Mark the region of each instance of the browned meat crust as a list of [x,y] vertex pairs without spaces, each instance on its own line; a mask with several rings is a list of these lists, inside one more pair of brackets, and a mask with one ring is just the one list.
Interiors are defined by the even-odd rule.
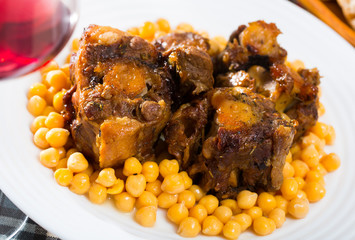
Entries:
[[225,50],[221,52],[218,58],[216,68],[218,72],[224,72],[230,70],[236,71],[243,70],[247,70],[250,66],[257,65],[267,67],[274,63],[280,63],[284,62],[287,53],[277,42],[277,36],[281,33],[274,23],[269,24],[262,21],[257,21],[255,22],[249,23],[249,26],[242,25],[234,32],[232,34]]
[[295,131],[293,125],[292,121],[283,120],[280,115],[274,109],[274,105],[272,102],[261,95],[256,94],[245,88],[235,87],[237,88],[223,88],[217,89],[210,93],[210,101],[215,112],[213,124],[205,142],[203,144],[202,153],[199,157],[198,162],[191,166],[189,171],[192,176],[198,176],[200,183],[204,190],[216,193],[219,198],[224,198],[235,197],[239,189],[249,189],[254,190],[262,188],[268,191],[274,191],[280,188],[282,181],[282,171],[285,159],[291,145]]
[[255,79],[250,77],[250,75],[246,72],[242,70],[241,70],[237,72],[234,72],[231,71],[224,74],[219,74],[216,79],[216,87],[236,87],[238,86],[247,88],[255,92],[256,90],[255,91],[256,86]]
[[158,50],[162,51],[164,57],[167,59],[174,74],[177,78],[177,88],[179,96],[178,97],[182,98],[187,95],[197,95],[212,89],[214,83],[213,74],[213,64],[211,58],[208,53],[207,53],[210,47],[207,39],[195,33],[188,32],[186,33],[173,33],[163,36],[155,41],[155,45]]
[[72,135],[78,148],[87,156],[100,163],[101,168],[120,164],[128,157],[135,156],[142,160],[152,158],[152,148],[160,133],[165,126],[170,117],[170,107],[171,103],[169,82],[171,78],[167,68],[160,61],[160,54],[153,45],[138,37],[132,36],[114,28],[92,25],[86,29],[81,39],[79,50],[74,60],[72,70],[72,80],[77,88],[70,99],[75,111],[75,118],[71,124]]
[[270,69],[270,73],[276,84],[274,91],[271,93],[270,97],[275,103],[275,109],[286,114],[289,118],[297,120],[298,124],[296,128],[297,132],[295,136],[295,142],[311,127],[315,124],[318,118],[318,114],[317,110],[319,102],[318,95],[318,86],[320,82],[320,77],[317,69],[307,70],[309,69],[300,69],[297,73],[285,65],[283,64],[274,64]]
[[173,155],[179,162],[182,169],[187,169],[193,162],[201,150],[202,144],[204,140],[204,129],[207,123],[208,113],[208,103],[206,98],[195,100],[190,103],[184,104],[174,113],[172,119],[168,123],[166,127],[164,132],[164,136],[168,145],[168,149],[169,153]]
[[285,65],[285,61],[287,53],[277,42],[277,36],[281,33],[273,23],[268,24],[263,21],[249,23],[249,26],[242,25],[231,35],[230,40],[225,50],[220,54],[215,63],[216,71],[216,82],[215,86],[229,87],[234,86],[240,86],[245,87],[254,92],[259,93],[267,97],[275,103],[275,109],[282,113],[286,113],[290,118],[298,121],[297,132],[294,140],[297,141],[303,134],[303,133],[317,122],[318,90],[319,81],[320,77],[316,69],[302,69],[296,72]]

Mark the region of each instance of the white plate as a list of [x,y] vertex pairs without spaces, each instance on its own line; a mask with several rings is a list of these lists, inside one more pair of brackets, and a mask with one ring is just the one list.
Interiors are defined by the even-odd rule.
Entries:
[[[337,134],[336,144],[326,150],[338,153],[343,161],[339,170],[326,176],[327,192],[325,198],[316,204],[312,204],[309,215],[303,220],[287,220],[283,227],[264,239],[355,239],[355,173],[354,149],[355,119],[354,115],[355,69],[355,50],[333,31],[311,15],[286,1],[280,0],[271,1],[255,0],[229,1],[225,0],[213,1],[202,0],[194,1],[166,1],[162,0],[150,1],[141,0],[119,1],[112,0],[102,1],[87,0],[81,2],[81,18],[74,36],[78,37],[84,27],[91,23],[109,25],[123,29],[140,24],[147,20],[155,20],[160,17],[166,17],[173,25],[182,22],[189,22],[198,29],[206,30],[212,35],[222,35],[226,37],[241,24],[260,19],[276,23],[283,33],[279,39],[282,45],[289,53],[289,59],[302,59],[309,68],[318,67],[322,76],[323,102],[328,113],[321,120],[333,125]],[[26,92],[31,84],[39,80],[39,74],[37,73],[20,79],[0,82],[0,102],[1,106],[0,129],[0,188],[14,203],[39,224],[51,232],[64,239],[181,239],[175,232],[176,228],[167,222],[163,211],[159,212],[157,222],[154,228],[144,228],[135,223],[130,215],[120,213],[109,203],[103,206],[93,205],[85,197],[76,195],[55,183],[52,171],[41,166],[38,160],[39,151],[33,144],[29,126],[33,118],[26,110]],[[241,234],[240,239],[248,239],[256,237],[251,231]],[[197,239],[213,239],[200,235]],[[59,59],[63,59],[64,53]]]

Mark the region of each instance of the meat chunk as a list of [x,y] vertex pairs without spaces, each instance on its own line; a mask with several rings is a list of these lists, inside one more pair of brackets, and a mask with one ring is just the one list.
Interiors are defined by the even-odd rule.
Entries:
[[248,88],[252,91],[263,95],[275,103],[275,109],[281,113],[286,113],[287,116],[298,121],[297,132],[294,140],[297,141],[303,134],[303,133],[317,122],[318,90],[319,81],[320,77],[316,69],[309,70],[303,69],[297,72],[285,65],[285,60],[287,53],[277,42],[277,37],[280,33],[275,24],[268,24],[263,21],[249,23],[249,26],[241,26],[231,35],[230,40],[226,48],[220,55],[216,62],[217,71],[216,82],[216,86],[228,87],[233,86],[240,86]]
[[71,123],[71,131],[77,147],[81,151],[88,157],[98,162],[101,167],[108,167],[122,164],[127,157],[135,156],[143,161],[152,157],[152,148],[171,115],[170,105],[171,107],[170,87],[171,77],[168,70],[161,62],[161,56],[154,46],[139,37],[130,35],[114,28],[91,25],[86,29],[79,43],[79,49],[72,63],[72,78],[75,88],[67,99],[66,106],[72,105],[73,109],[68,108],[68,112],[74,112],[74,118]]
[[246,71],[240,70],[241,71],[234,72],[230,71],[225,74],[221,74],[216,77],[216,87],[244,87],[249,89],[253,91],[255,91],[255,80],[252,78],[250,76]]
[[203,139],[204,141],[204,129],[207,123],[208,115],[208,103],[206,98],[195,100],[189,103],[184,104],[173,114],[172,118],[168,123],[164,131],[164,135],[168,148],[169,153],[173,155],[178,161],[182,169],[187,169],[193,162],[201,150]]
[[230,70],[236,71],[243,70],[247,70],[250,66],[257,65],[267,67],[274,63],[281,63],[285,60],[287,53],[277,42],[277,36],[281,33],[274,23],[269,24],[262,21],[250,22],[248,27],[244,25],[240,26],[230,37],[230,41],[227,45],[226,49],[220,53],[217,62],[217,72],[224,72]]
[[275,109],[286,114],[289,118],[297,120],[298,124],[296,128],[297,132],[295,138],[297,140],[311,127],[315,124],[318,118],[318,111],[317,111],[319,102],[318,95],[318,86],[320,82],[320,77],[317,69],[307,70],[309,69],[301,69],[297,72],[283,64],[274,64],[270,69],[271,77],[276,83],[275,88],[271,93],[270,97],[275,103]]
[[209,97],[214,113],[214,117],[213,122],[202,148],[202,153],[199,157],[197,162],[188,170],[190,174],[200,179],[199,184],[203,187],[205,191],[210,191],[216,194],[220,199],[235,197],[238,191],[242,189],[256,190],[262,188],[267,191],[274,191],[279,189],[283,180],[282,172],[286,156],[292,143],[295,131],[293,122],[284,120],[279,113],[275,111],[273,102],[259,94],[256,94],[245,88],[239,87],[233,88],[219,88],[211,92]]
[[297,120],[298,124],[296,128],[297,132],[294,140],[297,141],[304,133],[306,131],[315,124],[318,118],[317,108],[319,103],[318,94],[318,86],[320,82],[320,77],[317,69],[301,69],[297,72],[284,64],[273,64],[269,70],[259,66],[254,66],[248,69],[249,75],[255,80],[256,92],[261,94],[271,99],[275,104],[275,109],[280,112],[284,113],[292,119]]
[[198,34],[190,32],[184,32],[180,33],[176,32],[178,33],[171,33],[163,36],[155,40],[155,45],[157,48],[159,50],[167,53],[181,46],[187,46],[194,47],[198,49],[206,52],[209,50],[210,46],[207,39]]
[[209,45],[208,40],[197,34],[189,32],[184,33],[173,33],[163,36],[155,41],[155,45],[158,50],[162,51],[163,55],[168,61],[170,67],[177,78],[177,89],[179,92],[179,97],[183,97],[189,94],[196,95],[209,90],[212,89],[214,81],[213,76],[213,64],[211,58],[207,52],[210,46]]

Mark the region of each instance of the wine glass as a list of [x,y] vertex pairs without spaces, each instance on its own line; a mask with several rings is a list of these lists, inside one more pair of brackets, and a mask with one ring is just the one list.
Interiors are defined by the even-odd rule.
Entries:
[[[32,72],[48,62],[58,54],[68,41],[78,20],[77,5],[77,0],[0,0],[0,80],[14,78]],[[13,205],[0,190],[0,217],[4,212],[16,220],[1,230],[0,238],[11,239],[22,230],[28,219],[28,217]]]
[[0,0],[0,79],[11,78],[17,77],[33,71],[37,69],[56,56],[66,44],[70,37],[78,20],[77,5],[77,1],[73,0]]

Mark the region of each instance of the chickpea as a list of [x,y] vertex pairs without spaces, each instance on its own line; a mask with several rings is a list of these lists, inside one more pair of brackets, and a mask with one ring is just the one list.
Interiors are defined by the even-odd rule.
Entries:
[[222,200],[221,203],[222,206],[226,206],[230,208],[232,211],[233,215],[235,215],[241,213],[241,209],[240,209],[236,200],[232,199],[224,199],[226,200]]
[[241,233],[241,228],[240,224],[237,221],[231,220],[224,225],[222,232],[223,230],[223,236],[228,239],[237,239]]
[[188,190],[184,190],[184,191],[178,194],[178,203],[184,203],[185,205],[188,209],[192,208],[195,204],[196,200],[195,201],[195,196],[192,192]]
[[206,209],[203,205],[199,204],[197,204],[190,209],[189,214],[190,217],[193,217],[198,220],[199,223],[203,223],[201,222],[206,218],[208,214]]
[[307,197],[306,193],[302,190],[298,190],[297,194],[295,198],[302,198],[307,199]]
[[237,195],[237,199],[238,205],[241,209],[248,209],[254,206],[256,202],[258,197],[257,193],[251,192],[248,190],[243,190]]
[[178,194],[170,194],[163,192],[158,196],[158,206],[161,208],[169,208],[176,203],[177,203],[178,199]]
[[192,180],[188,175],[186,171],[183,171],[178,174],[183,178],[184,184],[185,189],[189,189],[192,185],[193,181]]
[[308,213],[309,209],[309,203],[307,199],[305,199],[295,198],[291,200],[288,205],[288,213],[289,213],[294,217],[298,219],[304,218]]
[[58,147],[63,147],[67,142],[68,138],[70,134],[69,131],[63,128],[51,128],[46,134],[46,139],[50,146],[60,148]]
[[90,187],[90,182],[89,177],[87,174],[81,173],[79,173],[75,175],[74,176],[69,187],[70,190],[75,193],[81,195],[85,194],[88,191]]
[[67,163],[68,168],[73,172],[81,172],[87,169],[89,165],[88,161],[86,159],[82,153],[76,152],[69,156]]
[[79,151],[75,148],[70,148],[66,153],[66,157],[69,158],[70,156],[71,155],[76,152],[77,152]]
[[66,89],[70,87],[70,83],[69,82],[68,77],[63,71],[59,70],[52,70],[47,73],[46,80],[50,86],[54,88],[58,91],[59,91],[64,88]]
[[289,162],[285,162],[285,164],[283,170],[283,177],[285,178],[289,178],[294,176],[295,172],[294,168],[293,167]]
[[115,183],[110,187],[107,189],[107,193],[112,195],[121,193],[122,192],[124,188],[124,184],[125,184],[123,180],[119,179],[116,179]]
[[314,145],[309,145],[304,149],[302,150],[301,154],[301,158],[309,167],[313,167],[317,165],[319,162],[319,154],[317,150]]
[[[322,163],[319,163],[319,164],[312,168],[310,169],[312,170],[320,172],[324,177],[328,172],[325,168]],[[325,155],[321,158],[321,162],[322,160],[322,159]]]
[[156,22],[158,26],[159,30],[164,32],[169,33],[171,29],[170,26],[169,21],[168,21],[165,19],[161,18],[156,21]]
[[171,174],[174,174],[179,172],[179,162],[178,164],[177,160],[170,160],[164,159],[166,160],[161,161],[159,165],[159,167],[160,175],[164,178]]
[[47,148],[49,149],[42,150],[40,154],[40,160],[41,164],[48,168],[51,168],[56,167],[59,161],[59,153],[57,149],[53,148]]
[[262,216],[257,218],[256,218],[253,223],[253,228],[256,234],[263,236],[271,234],[274,230],[275,230],[276,226],[273,220]]
[[139,29],[139,33],[140,37],[145,38],[143,39],[149,40],[153,39],[154,35],[156,31],[156,27],[154,23],[147,21]]
[[156,207],[152,206],[146,206],[137,210],[136,214],[135,215],[135,220],[141,225],[145,227],[153,227],[156,221],[156,214],[157,210]]
[[67,168],[67,158],[62,158],[62,160],[61,158],[55,168],[55,170],[57,170],[61,168]]
[[[70,69],[69,71],[70,67],[70,64],[68,63],[66,64],[64,64],[61,68],[60,66],[60,70],[62,70],[69,78],[70,76]],[[75,38],[73,41],[74,43]]]
[[303,136],[302,143],[302,148],[306,148],[310,145],[314,145],[318,151],[324,148],[325,144],[325,143],[324,139],[323,142],[318,136],[311,132],[304,137]]
[[211,215],[205,218],[202,224],[202,233],[209,236],[215,236],[219,235],[222,231],[223,227],[223,223],[215,216]]
[[145,177],[147,182],[155,182],[159,175],[159,167],[157,163],[156,162],[148,161],[144,163],[142,167],[142,173]]
[[138,159],[133,157],[132,157],[130,158],[129,158],[125,161],[123,169],[123,173],[125,176],[129,176],[135,174],[140,174],[142,171],[142,166]]
[[49,129],[44,127],[42,127],[38,129],[34,135],[33,140],[34,144],[38,147],[44,149],[49,147],[50,146],[47,140],[46,139],[46,134],[48,133]]
[[46,127],[50,129],[55,128],[63,128],[64,126],[64,120],[63,116],[55,112],[50,112],[52,113],[49,113],[45,121],[45,123]]
[[276,201],[274,197],[270,194],[266,192],[262,192],[258,197],[257,203],[260,208],[261,208],[263,212],[268,213],[276,207]]
[[211,195],[206,195],[200,199],[199,204],[203,205],[206,209],[208,214],[212,214],[218,206],[219,205],[219,201],[218,200],[215,196]]
[[233,214],[231,209],[229,207],[225,206],[220,206],[218,207],[217,207],[213,214],[215,216],[223,223],[224,223],[228,222]]
[[158,201],[156,197],[153,193],[146,191],[144,191],[138,198],[136,202],[136,205],[137,209],[147,206],[153,206],[157,208],[158,204]]
[[252,207],[248,209],[243,210],[243,212],[249,215],[253,220],[263,215],[263,212],[261,208],[256,206],[255,206],[253,207]]
[[35,134],[39,128],[43,128],[47,127],[45,125],[45,121],[47,117],[45,116],[39,116],[34,119],[32,124],[31,125],[30,129],[33,134]]
[[55,110],[52,106],[46,106],[41,114],[41,116],[47,116],[51,113],[56,111]]
[[269,214],[269,218],[273,220],[275,222],[276,228],[278,228],[282,227],[282,226],[286,220],[285,213],[285,211],[279,208],[274,208]]
[[287,212],[288,204],[288,200],[286,200],[283,196],[279,195],[276,195],[275,198],[276,204],[276,208],[279,208],[285,211],[286,214]]
[[288,200],[290,200],[295,197],[298,191],[298,186],[297,181],[293,178],[286,178],[288,179],[284,179],[284,181],[282,184],[280,189],[283,197]]
[[107,198],[107,188],[99,184],[95,183],[93,183],[89,189],[88,193],[89,199],[92,203],[98,204],[102,204]]
[[176,203],[169,208],[167,212],[167,216],[169,220],[176,224],[180,224],[182,220],[188,217],[189,212],[185,205],[182,203]]
[[330,153],[330,154],[323,156],[320,161],[322,165],[323,165],[326,170],[326,171],[331,172],[336,170],[340,167],[341,161],[340,163],[340,159],[338,155],[334,153]]
[[138,197],[144,192],[146,185],[146,181],[144,175],[140,174],[136,175],[131,175],[127,178],[125,188],[126,186],[126,191],[132,195],[134,197]]
[[171,174],[165,177],[162,183],[161,188],[164,192],[166,192],[170,194],[176,194],[180,193],[185,190],[184,181],[184,179],[177,173],[173,173],[175,174]]
[[325,185],[325,182],[323,176],[320,172],[312,170],[310,170],[306,175],[306,182],[317,182],[323,185]]
[[62,186],[68,186],[71,182],[73,178],[73,174],[69,169],[63,168],[59,168],[54,172],[54,176],[57,183]]
[[136,27],[132,27],[128,29],[127,32],[128,33],[132,35],[138,36],[139,34],[139,29]]
[[115,195],[114,196],[114,200],[116,208],[123,212],[130,212],[133,210],[136,200],[134,197],[127,192],[122,192],[122,193]]
[[34,96],[32,96],[29,100],[27,106],[28,111],[35,117],[40,115],[43,111],[47,105],[46,101],[41,97],[36,95]]
[[307,173],[309,170],[309,169],[308,165],[304,162],[300,160],[293,160],[291,164],[294,168],[295,173],[294,175],[295,177],[299,177],[304,178]]
[[241,230],[242,232],[244,231],[251,226],[252,222],[252,220],[251,216],[245,213],[241,213],[231,217],[231,220],[237,221],[240,225],[241,226]]
[[316,122],[316,123],[312,128],[311,126],[310,131],[317,135],[319,138],[324,139],[328,133],[329,129],[328,125],[324,123],[320,122]]
[[199,201],[205,194],[203,190],[197,185],[192,185],[189,189],[195,196],[196,201]]
[[333,145],[335,140],[336,136],[335,130],[333,126],[327,126],[329,127],[328,129],[328,133],[325,138],[326,144],[329,145]]
[[53,104],[53,100],[55,95],[58,91],[54,88],[53,87],[49,87],[46,95],[44,99],[45,99],[47,105],[48,105],[52,106]]
[[295,177],[294,179],[295,179],[298,185],[298,189],[301,190],[302,190],[305,184],[305,180],[303,178],[299,177]]
[[179,235],[180,235],[183,237],[193,237],[197,236],[200,232],[201,230],[201,226],[199,222],[196,218],[190,217],[184,218],[181,222],[177,231]]
[[[106,187],[112,187],[115,183],[117,179],[115,175],[115,170],[112,168],[105,168],[100,171],[98,176],[95,182],[100,184]],[[76,154],[75,152],[73,155]]]
[[194,32],[194,28],[192,27],[193,26],[187,23],[181,23],[176,27],[176,31],[177,30],[185,32]]
[[41,97],[44,98],[47,92],[47,88],[44,84],[40,83],[34,83],[29,89],[27,97],[30,98],[36,95]]
[[161,182],[160,180],[156,180],[153,182],[148,182],[146,185],[146,191],[152,192],[155,196],[159,196],[159,193],[160,195],[162,191],[161,188]]
[[325,195],[326,191],[323,185],[317,182],[306,182],[306,183],[303,190],[305,193],[307,197],[310,202],[316,202],[322,199]]
[[63,91],[60,91],[54,94],[52,102],[53,104],[54,109],[58,112],[61,112],[64,108],[63,97],[65,93],[64,89]]

